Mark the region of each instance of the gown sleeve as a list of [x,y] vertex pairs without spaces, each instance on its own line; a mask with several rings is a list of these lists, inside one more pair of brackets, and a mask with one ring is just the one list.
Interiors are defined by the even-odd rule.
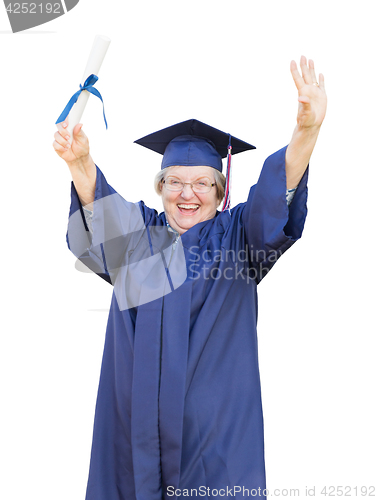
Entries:
[[137,203],[128,202],[124,199],[109,185],[100,169],[96,166],[97,170],[95,193],[95,198],[93,204],[93,213],[91,217],[91,228],[88,227],[87,219],[73,183],[71,185],[71,202],[67,234],[67,243],[69,248],[76,257],[92,271],[108,282],[114,284],[120,267],[124,259],[125,252],[135,245],[145,228],[145,217],[149,209],[144,206],[143,202]]
[[243,208],[242,218],[250,260],[257,283],[259,283],[283,253],[301,237],[307,213],[307,189],[308,171],[307,167],[298,185],[293,198],[288,206],[286,196],[286,183],[285,160],[286,146],[273,154],[265,160],[258,182],[250,190],[248,199]]

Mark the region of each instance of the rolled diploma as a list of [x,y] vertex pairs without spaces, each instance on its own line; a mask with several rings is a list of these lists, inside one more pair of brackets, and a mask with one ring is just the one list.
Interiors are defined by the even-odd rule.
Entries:
[[[92,74],[98,75],[101,66],[111,41],[107,36],[97,35],[94,41],[81,82],[82,86],[88,77]],[[69,123],[67,129],[70,135],[69,143],[72,144],[72,133],[74,128],[80,121],[84,111],[90,95],[90,93],[86,91],[82,91],[77,101],[73,106],[68,116]]]

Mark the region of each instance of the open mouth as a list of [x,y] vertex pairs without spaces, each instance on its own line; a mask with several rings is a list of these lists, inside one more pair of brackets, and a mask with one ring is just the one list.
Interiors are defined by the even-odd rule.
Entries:
[[187,215],[191,215],[195,213],[199,208],[200,206],[196,204],[178,204],[177,206],[180,212],[181,213]]

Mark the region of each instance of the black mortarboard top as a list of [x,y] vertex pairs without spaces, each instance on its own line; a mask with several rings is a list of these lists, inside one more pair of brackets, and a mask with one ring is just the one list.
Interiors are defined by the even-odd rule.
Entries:
[[250,150],[256,147],[195,119],[190,119],[153,133],[135,141],[134,142],[163,155],[161,170],[170,166],[210,166],[222,172],[222,158],[228,157],[227,179],[225,193],[225,198],[224,207],[229,208],[229,191],[231,155]]

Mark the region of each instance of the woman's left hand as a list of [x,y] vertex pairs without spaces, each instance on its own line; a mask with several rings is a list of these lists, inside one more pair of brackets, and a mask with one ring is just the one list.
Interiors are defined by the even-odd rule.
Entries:
[[323,74],[319,73],[319,78],[317,83],[313,60],[309,59],[308,64],[305,56],[301,56],[300,63],[302,77],[299,72],[295,61],[291,61],[290,70],[296,86],[298,93],[299,108],[298,109],[297,122],[299,129],[315,129],[320,127],[325,117],[327,104],[327,98],[325,90]]

